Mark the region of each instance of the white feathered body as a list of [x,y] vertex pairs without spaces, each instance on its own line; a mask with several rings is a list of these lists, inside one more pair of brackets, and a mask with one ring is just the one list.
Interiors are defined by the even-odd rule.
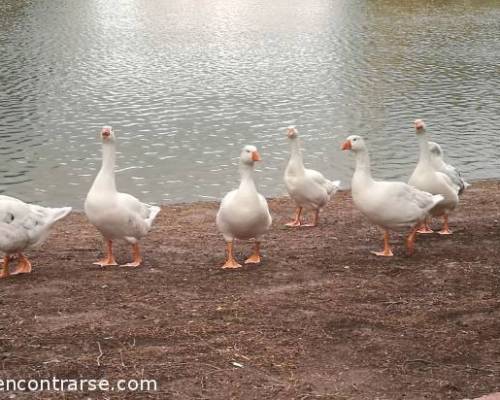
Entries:
[[458,195],[461,195],[466,188],[470,186],[462,177],[459,171],[455,167],[450,164],[448,164],[443,160],[441,147],[437,143],[429,142],[429,147],[431,152],[431,156],[430,160],[432,165],[436,171],[446,174],[450,178],[454,185],[459,187]]
[[427,140],[425,134],[418,134],[420,150],[420,156],[416,167],[410,178],[408,183],[418,189],[433,194],[438,194],[442,195],[444,199],[430,211],[433,216],[440,216],[449,212],[456,208],[459,201],[458,194],[460,187],[452,182],[449,176],[444,173],[439,171],[432,165],[430,152]]
[[431,209],[444,198],[439,195],[436,196],[429,193],[418,190],[403,182],[374,181],[368,182],[359,181],[354,174],[352,185],[352,194],[353,200],[356,206],[371,222],[384,228],[397,231],[404,230],[414,226],[425,219]]
[[25,251],[26,249],[38,247],[44,242],[50,233],[50,229],[54,223],[61,219],[71,212],[71,207],[55,208],[51,208],[28,204],[12,197],[0,195],[0,251],[6,254],[10,254]]
[[89,193],[85,202],[85,212],[89,220],[102,234],[107,239],[124,239],[130,243],[135,243],[147,234],[151,228],[154,219],[160,210],[159,207],[144,204],[134,197],[128,194],[119,192],[113,193],[108,193],[101,191],[91,191]]
[[257,238],[268,231],[272,223],[272,218],[270,214],[266,199],[258,193],[251,177],[243,178],[239,188],[226,194],[221,203],[216,219],[216,224],[219,230],[223,235],[226,241],[231,241],[235,238],[244,240],[252,238]]
[[323,208],[326,204],[339,188],[340,181],[331,181],[327,179],[319,172],[315,170],[305,168],[301,157],[298,138],[292,140],[292,152],[289,161],[285,170],[284,179],[285,185],[290,196],[298,206],[307,209],[317,210]]
[[102,234],[107,240],[119,239],[123,239],[130,243],[136,243],[150,231],[153,222],[161,208],[143,203],[133,196],[125,193],[121,193],[116,190],[114,167],[115,150],[114,143],[107,143],[103,145],[103,165],[94,182],[87,196],[84,206],[85,212],[89,220]]
[[416,225],[427,217],[430,210],[443,200],[443,196],[430,194],[419,190],[403,182],[377,181],[372,178],[369,155],[363,140],[359,137],[353,135],[352,139],[357,141],[356,162],[356,168],[352,180],[351,187],[353,200],[357,208],[373,223],[386,229],[395,230],[405,230]]

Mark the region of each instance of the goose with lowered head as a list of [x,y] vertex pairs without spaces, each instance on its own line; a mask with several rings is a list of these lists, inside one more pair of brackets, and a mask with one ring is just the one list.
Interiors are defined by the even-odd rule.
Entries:
[[414,245],[417,227],[426,217],[431,209],[444,199],[442,195],[434,195],[417,189],[403,182],[377,181],[372,178],[368,150],[362,137],[355,135],[348,137],[342,146],[342,150],[350,150],[355,154],[356,164],[351,184],[352,196],[355,205],[370,221],[384,230],[384,250],[372,253],[379,256],[393,256],[389,241],[389,231],[411,230],[405,242],[410,256],[414,251]]
[[139,240],[145,236],[149,231],[155,218],[159,212],[161,208],[143,203],[130,194],[118,192],[116,188],[115,177],[116,138],[112,128],[107,126],[102,128],[101,134],[103,157],[102,166],[92,185],[85,201],[84,209],[89,220],[101,232],[107,243],[107,256],[103,259],[94,263],[101,266],[113,266],[118,265],[114,257],[112,245],[114,239],[123,239],[132,245],[133,261],[123,266],[139,267],[142,262],[139,244]]
[[10,276],[9,265],[12,255],[18,255],[18,264],[16,269],[12,274],[30,273],[32,269],[32,265],[28,258],[24,255],[25,250],[38,247],[47,239],[51,227],[59,220],[63,218],[71,212],[71,207],[55,208],[49,208],[25,203],[22,201],[12,197],[0,195],[0,251],[5,254],[3,261],[3,267],[0,273],[0,278],[4,278]]
[[240,172],[241,180],[238,188],[226,194],[222,200],[216,218],[216,224],[219,230],[222,234],[227,244],[227,259],[222,268],[227,269],[241,268],[234,256],[233,248],[235,239],[247,240],[255,237],[255,242],[253,253],[245,262],[247,264],[260,263],[261,259],[260,248],[260,237],[269,230],[272,220],[266,199],[262,195],[258,193],[253,176],[255,162],[262,160],[255,146],[247,145],[242,150],[240,156]]
[[[458,194],[460,189],[458,185],[454,184],[448,175],[436,169],[432,162],[432,156],[429,146],[425,123],[418,118],[414,123],[420,149],[420,153],[418,163],[409,180],[409,184],[421,190],[434,194],[441,194],[445,199],[430,210],[430,215],[436,217],[443,217],[443,226],[439,234],[452,234],[449,228],[448,217],[449,213],[455,209],[459,201]],[[418,232],[421,233],[428,233],[433,232],[426,227],[425,222]]]
[[[316,226],[318,223],[320,210],[322,209],[339,188],[340,181],[331,181],[325,178],[320,172],[310,169],[304,167],[297,128],[289,127],[287,133],[291,146],[291,153],[290,158],[285,170],[284,181],[288,192],[290,196],[295,202],[297,206],[295,216],[293,221],[286,224],[288,226]],[[302,225],[301,216],[303,209],[309,209],[314,211],[314,216],[313,223]]]

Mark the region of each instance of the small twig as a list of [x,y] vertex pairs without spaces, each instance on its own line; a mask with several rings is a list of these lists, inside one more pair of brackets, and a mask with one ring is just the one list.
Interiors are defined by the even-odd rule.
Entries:
[[97,343],[100,355],[99,353],[99,355],[96,360],[97,361],[97,365],[100,367],[101,365],[100,360],[103,355],[103,354],[100,343],[98,341]]
[[405,361],[405,364],[414,363],[432,364],[436,364],[436,362],[431,361],[423,359],[410,359]]
[[124,367],[126,367],[126,366],[123,359],[123,355],[121,349],[119,351],[121,361],[121,365]]

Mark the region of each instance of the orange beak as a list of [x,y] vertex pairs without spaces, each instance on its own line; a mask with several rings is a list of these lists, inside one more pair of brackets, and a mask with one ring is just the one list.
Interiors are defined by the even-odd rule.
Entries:
[[341,149],[344,150],[351,150],[352,148],[352,144],[350,140],[347,140],[342,144]]
[[252,160],[255,161],[261,161],[261,159],[260,155],[257,151],[253,151],[255,152],[252,152]]
[[423,121],[419,119],[418,119],[414,121],[414,125],[416,129],[421,129],[425,127],[425,125]]

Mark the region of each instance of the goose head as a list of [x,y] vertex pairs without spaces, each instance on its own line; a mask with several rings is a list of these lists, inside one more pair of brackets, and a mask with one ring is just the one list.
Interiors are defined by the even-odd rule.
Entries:
[[289,139],[296,139],[298,136],[298,130],[294,127],[292,126],[287,128],[287,135]]
[[100,135],[103,143],[111,143],[115,141],[115,136],[114,131],[113,131],[111,126],[105,126],[101,129],[101,133]]
[[350,135],[344,142],[341,147],[342,150],[350,150],[356,153],[356,152],[367,149],[366,148],[365,143],[362,137],[357,135]]
[[246,145],[242,150],[240,156],[240,160],[241,164],[251,166],[253,166],[256,161],[260,161],[261,159],[256,147],[252,145]]
[[432,155],[436,157],[442,158],[443,153],[440,145],[437,143],[429,141],[428,143],[429,149]]
[[421,134],[425,133],[426,127],[426,126],[423,120],[419,119],[417,119],[414,121],[414,125],[417,134]]

